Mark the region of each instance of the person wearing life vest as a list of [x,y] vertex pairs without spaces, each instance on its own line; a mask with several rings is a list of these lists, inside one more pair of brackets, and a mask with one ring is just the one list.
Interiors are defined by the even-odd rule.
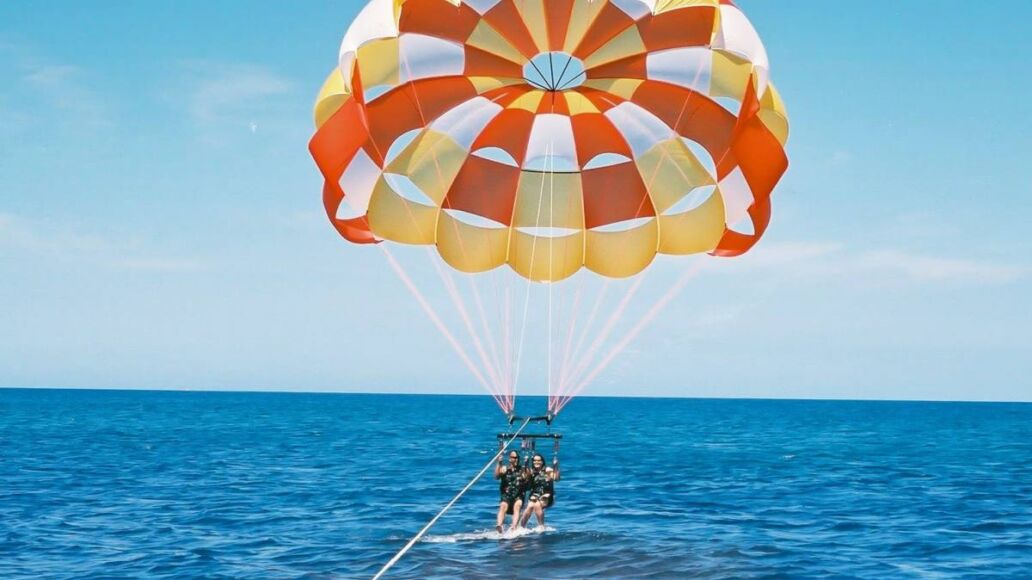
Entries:
[[555,498],[554,483],[560,479],[559,465],[556,461],[553,467],[546,467],[544,457],[539,454],[534,454],[530,468],[526,476],[529,496],[520,524],[525,527],[532,515],[536,516],[538,526],[542,528],[545,524],[545,510],[552,506]]
[[516,529],[519,520],[522,506],[524,502],[525,488],[525,470],[521,468],[519,452],[512,450],[508,453],[508,464],[504,464],[500,455],[494,471],[494,478],[499,480],[500,501],[496,521],[496,529],[497,533],[503,533],[505,516],[511,514],[511,521],[510,530]]

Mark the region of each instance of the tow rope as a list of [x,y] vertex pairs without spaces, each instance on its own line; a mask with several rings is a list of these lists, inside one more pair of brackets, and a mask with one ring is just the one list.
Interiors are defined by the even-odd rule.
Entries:
[[406,554],[452,506],[485,474],[531,421],[528,417],[521,426],[504,444],[485,466],[466,485],[450,502],[422,528],[419,532],[374,575],[372,580],[378,580]]

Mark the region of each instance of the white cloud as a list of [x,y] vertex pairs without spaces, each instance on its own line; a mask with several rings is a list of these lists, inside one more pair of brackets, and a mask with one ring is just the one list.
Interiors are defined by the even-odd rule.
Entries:
[[5,95],[0,94],[0,131],[6,132],[16,129],[21,129],[30,125],[33,117],[23,110],[18,109]]
[[1015,281],[1028,273],[1028,268],[1019,266],[950,258],[932,257],[913,254],[897,250],[882,250],[861,254],[855,262],[859,268],[888,273],[895,273],[914,279],[924,281],[962,281],[989,284],[1001,284]]
[[270,218],[279,224],[292,229],[308,230],[312,230],[316,228],[329,227],[329,223],[325,212],[313,210],[308,210],[304,211],[295,211],[284,214],[278,214]]
[[15,255],[30,256],[35,260],[43,258],[55,261],[72,261],[79,264],[91,264],[108,268],[169,272],[187,272],[205,269],[205,265],[201,261],[156,256],[138,243],[111,239],[95,235],[78,233],[66,226],[37,220],[31,220],[11,214],[0,213],[0,255],[7,253]]
[[741,262],[732,270],[743,271],[767,270],[771,274],[795,277],[808,276],[840,277],[861,283],[878,282],[947,282],[996,285],[1017,281],[1030,273],[1030,267],[971,259],[923,255],[894,248],[858,251],[836,242],[780,242],[760,245],[749,254],[735,260]]
[[[11,81],[7,87],[9,96],[3,110],[4,118],[16,120],[23,124],[31,120],[38,122],[45,120],[51,125],[58,123],[73,124],[92,129],[110,125],[109,103],[95,87],[96,82],[89,70],[71,64],[55,62],[40,56],[26,48],[7,43],[0,44],[0,73]],[[16,108],[15,101],[19,102]]]
[[293,86],[289,80],[264,67],[245,64],[224,64],[205,62],[184,63],[182,67],[187,76],[185,94],[188,113],[194,121],[206,128],[221,126],[234,126],[253,133],[257,131],[260,121],[274,114],[279,104],[275,98],[291,93]]
[[26,67],[28,71],[23,78],[32,85],[43,88],[52,89],[59,88],[65,86],[81,75],[82,71],[79,67],[68,65],[39,65],[32,67]]
[[844,245],[834,242],[777,242],[779,243],[762,244],[743,258],[751,265],[761,267],[775,267],[790,264],[805,264],[822,259],[842,251]]
[[849,163],[854,160],[854,156],[851,152],[843,150],[833,152],[831,160],[834,165],[844,165]]
[[160,272],[186,272],[197,271],[205,269],[204,265],[198,261],[154,258],[139,258],[123,260],[113,265],[132,270]]
[[10,214],[0,214],[0,250],[6,247],[12,249],[36,254],[67,255],[92,254],[111,251],[112,247],[107,241],[95,236],[77,234],[44,222],[32,221]]

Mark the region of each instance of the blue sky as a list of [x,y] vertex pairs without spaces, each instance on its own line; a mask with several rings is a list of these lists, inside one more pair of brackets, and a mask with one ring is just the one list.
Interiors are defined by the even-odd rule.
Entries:
[[[0,386],[193,388],[435,392],[478,392],[478,387],[376,250],[347,245],[331,230],[322,213],[319,176],[307,153],[313,98],[335,59],[340,39],[359,2],[57,2],[6,2],[0,5],[0,277]],[[713,260],[589,389],[588,394],[997,400],[1032,400],[1032,234],[1032,188],[1028,170],[1032,130],[1024,99],[1032,91],[1032,41],[1025,31],[1032,3],[1002,0],[986,5],[956,0],[889,2],[741,1],[763,37],[772,60],[772,72],[792,115],[791,169],[775,194],[773,224],[757,251],[737,260]],[[652,292],[684,264],[663,262]],[[540,389],[539,371],[529,370],[526,390]],[[432,280],[432,270],[414,265],[416,280]]]

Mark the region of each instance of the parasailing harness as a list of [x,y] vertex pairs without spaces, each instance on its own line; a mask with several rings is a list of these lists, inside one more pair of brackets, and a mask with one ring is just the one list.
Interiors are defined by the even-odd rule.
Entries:
[[528,426],[532,423],[536,428],[544,424],[544,429],[535,431],[503,432],[498,433],[497,437],[500,450],[506,441],[520,440],[521,467],[529,470],[534,455],[538,453],[537,448],[538,441],[552,441],[551,465],[553,469],[559,468],[559,460],[560,444],[563,434],[552,431],[551,425],[556,416],[552,412],[545,415],[524,417],[509,413],[508,420],[510,427],[517,422]]

